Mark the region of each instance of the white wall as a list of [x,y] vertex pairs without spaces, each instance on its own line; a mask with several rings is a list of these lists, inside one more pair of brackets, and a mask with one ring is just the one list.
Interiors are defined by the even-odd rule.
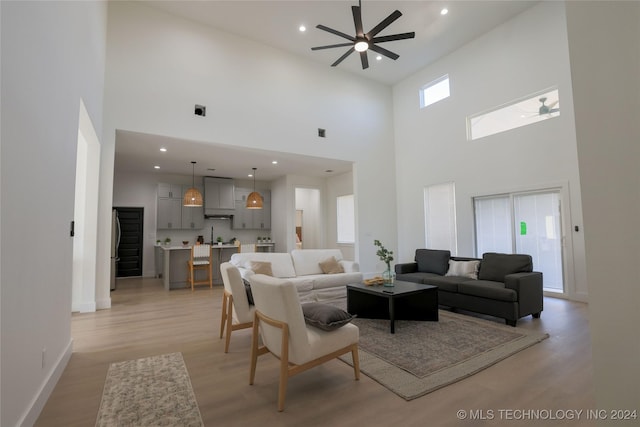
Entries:
[[74,190],[80,103],[82,99],[99,135],[102,131],[103,77],[105,62],[106,24],[106,4],[99,2],[4,2],[0,3],[2,48],[1,73],[1,181],[0,195],[2,208],[1,227],[1,390],[0,425],[5,426],[32,425],[70,357],[72,342],[70,326],[72,261],[73,240],[69,235],[74,213]]
[[[424,223],[423,190],[425,186],[455,181],[457,214],[458,254],[462,256],[474,256],[474,247],[472,197],[476,196],[531,189],[560,186],[568,199],[562,204],[567,221],[564,225],[567,265],[565,273],[569,297],[585,300],[587,295],[582,231],[578,234],[572,231],[574,225],[582,226],[582,216],[571,89],[564,8],[563,3],[543,2],[394,86],[394,116],[395,126],[399,241],[398,262],[412,261],[416,248],[424,247]],[[561,113],[560,117],[470,142],[466,138],[466,117],[552,86],[557,86],[560,93]],[[451,97],[423,109],[419,109],[419,89],[424,85],[446,74],[450,75]]]
[[[100,241],[98,274],[103,283],[101,294],[108,299],[108,237],[112,192],[115,130],[120,129],[205,141],[354,161],[362,164],[356,179],[363,188],[358,204],[376,206],[380,190],[389,195],[395,186],[393,159],[391,92],[389,87],[362,79],[337,69],[325,67],[248,40],[215,30],[143,5],[124,2],[110,2],[109,16],[103,149],[101,171]],[[290,242],[295,248],[293,195],[286,177],[272,185],[272,237],[278,242]],[[395,207],[389,203],[377,207],[377,214],[359,218],[364,230],[384,230],[390,236],[395,236]],[[195,103],[207,105],[207,120],[194,116],[192,110]],[[364,267],[375,264],[375,255],[372,249],[359,260]],[[327,129],[327,138],[318,141],[316,134],[319,127]],[[279,217],[276,212],[286,206],[292,208]]]
[[[583,190],[584,223],[589,294],[589,321],[592,339],[596,407],[603,410],[624,409],[637,410],[640,396],[640,340],[637,328],[640,321],[638,306],[640,299],[638,262],[640,258],[640,233],[636,226],[640,213],[640,122],[640,8],[639,2],[567,2],[567,18],[577,131],[577,144],[581,183]],[[599,425],[619,425],[624,422],[608,418]]]

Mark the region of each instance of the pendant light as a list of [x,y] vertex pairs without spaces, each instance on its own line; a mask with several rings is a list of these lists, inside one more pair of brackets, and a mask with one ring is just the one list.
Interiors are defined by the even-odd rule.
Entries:
[[195,166],[196,162],[192,160],[192,187],[188,189],[185,193],[183,200],[183,205],[186,207],[199,207],[203,206],[203,198],[201,193],[195,187]]
[[254,184],[253,192],[251,192],[247,198],[246,207],[248,209],[263,209],[263,199],[261,195],[256,191],[255,186],[255,177],[257,168],[252,168],[253,172],[253,176]]

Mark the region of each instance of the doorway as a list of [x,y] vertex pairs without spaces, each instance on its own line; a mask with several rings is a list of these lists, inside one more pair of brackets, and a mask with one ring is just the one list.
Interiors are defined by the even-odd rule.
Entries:
[[[296,223],[296,227],[300,226],[299,235],[301,242],[301,246],[307,249],[315,249],[324,247],[322,214],[321,205],[321,193],[319,189],[315,188],[309,188],[295,187],[295,198],[296,220],[299,211],[300,213],[300,223]],[[304,221],[301,217],[304,216]]]
[[118,255],[119,259],[117,267],[116,277],[133,277],[142,276],[143,250],[143,236],[144,208],[139,207],[114,207],[118,214],[121,232],[120,243],[118,249]]
[[563,266],[563,240],[560,190],[545,190],[539,191],[508,194],[474,198],[476,237],[476,252],[479,257],[486,252],[519,253],[532,255],[534,271],[542,271],[544,280],[543,285],[545,291],[561,294],[565,292]]

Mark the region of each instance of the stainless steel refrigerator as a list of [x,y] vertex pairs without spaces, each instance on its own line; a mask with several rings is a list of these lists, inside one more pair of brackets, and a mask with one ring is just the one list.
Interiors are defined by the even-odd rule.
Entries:
[[111,274],[110,279],[110,290],[116,290],[116,284],[117,264],[120,259],[119,258],[118,251],[120,242],[121,232],[117,209],[113,209],[112,212],[111,242],[111,250],[110,257],[111,265],[110,269]]

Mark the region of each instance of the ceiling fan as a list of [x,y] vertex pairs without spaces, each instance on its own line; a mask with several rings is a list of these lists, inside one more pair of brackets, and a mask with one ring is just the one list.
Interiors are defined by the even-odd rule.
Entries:
[[367,53],[368,49],[395,60],[400,56],[375,44],[379,43],[407,39],[415,37],[415,32],[410,32],[378,37],[376,35],[396,20],[403,14],[400,11],[396,10],[378,24],[367,33],[364,33],[363,29],[361,11],[361,1],[359,0],[359,6],[352,6],[352,11],[355,28],[355,37],[320,24],[315,27],[348,40],[350,42],[323,46],[314,47],[310,48],[315,51],[325,49],[350,46],[350,49],[334,62],[331,66],[334,67],[341,63],[348,56],[355,51],[359,52],[363,70],[369,67]]
[[552,108],[554,107],[558,104],[559,100],[553,102],[548,106],[544,104],[547,100],[547,98],[546,97],[542,97],[538,99],[542,104],[539,108],[539,115],[550,114],[554,113],[559,112],[559,108]]

